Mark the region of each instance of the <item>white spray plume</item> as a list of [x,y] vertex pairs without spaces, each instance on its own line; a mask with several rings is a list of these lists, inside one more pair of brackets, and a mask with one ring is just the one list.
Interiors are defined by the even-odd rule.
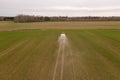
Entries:
[[67,38],[65,33],[61,33],[59,37],[59,41],[58,39],[59,43],[59,44],[64,45],[67,43]]

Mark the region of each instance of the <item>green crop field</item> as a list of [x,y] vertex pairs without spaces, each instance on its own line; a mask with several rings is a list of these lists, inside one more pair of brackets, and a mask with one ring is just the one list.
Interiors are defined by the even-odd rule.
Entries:
[[[52,22],[32,23],[22,23],[4,22],[0,22],[0,80],[120,80],[120,22]],[[59,35],[63,32],[66,34],[69,44],[69,51],[65,51],[64,53],[64,57],[63,57],[61,53],[59,56],[57,69],[55,74],[54,76],[55,67],[57,59],[59,43],[58,44],[58,39]],[[61,62],[62,58],[64,58],[64,63],[63,68],[62,79],[60,75],[62,62],[61,64]]]

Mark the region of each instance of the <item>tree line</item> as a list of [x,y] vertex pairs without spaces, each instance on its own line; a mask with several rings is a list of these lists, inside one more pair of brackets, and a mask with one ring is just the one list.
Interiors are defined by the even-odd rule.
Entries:
[[12,21],[20,23],[29,22],[40,22],[53,21],[51,22],[56,21],[120,21],[120,17],[110,16],[112,17],[105,17],[91,16],[78,17],[74,17],[62,16],[56,16],[52,17],[44,16],[37,16],[23,15],[17,15],[19,16],[11,17],[0,17],[0,21]]
[[0,21],[14,21],[14,18],[16,17],[6,17],[0,16]]

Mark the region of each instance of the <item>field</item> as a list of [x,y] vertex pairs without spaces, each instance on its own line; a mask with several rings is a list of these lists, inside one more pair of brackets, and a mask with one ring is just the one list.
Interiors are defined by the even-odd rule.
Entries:
[[7,22],[0,22],[0,31],[5,31],[20,30],[28,30],[32,29],[32,30],[34,29],[45,30],[49,29],[47,30],[70,30],[83,29],[81,30],[87,29],[91,30],[96,29],[120,29],[120,21],[115,21],[117,22],[113,21],[107,21],[103,22],[105,21],[97,22],[98,21],[94,22],[92,21],[90,22],[44,22],[38,23],[40,22],[30,23],[21,23]]
[[[4,22],[0,22],[0,80],[120,80],[120,22],[57,22],[29,23],[22,23]],[[59,36],[63,31],[66,35],[69,42],[69,51],[65,51],[63,55],[61,54],[59,55],[58,64],[56,72],[54,77],[54,75],[55,67],[57,59],[59,45],[58,47],[58,38]],[[64,58],[63,75],[61,79],[60,71],[61,73],[62,58]]]

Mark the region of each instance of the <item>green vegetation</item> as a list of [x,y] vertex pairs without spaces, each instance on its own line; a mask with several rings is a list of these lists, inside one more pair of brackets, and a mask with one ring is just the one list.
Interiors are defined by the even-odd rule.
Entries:
[[[114,23],[108,22],[74,22],[76,23],[70,22],[57,22],[53,23],[49,22],[37,23],[22,23],[4,22],[0,22],[0,80],[53,80],[53,74],[55,66],[57,54],[58,46],[58,37],[60,33],[65,32],[69,41],[72,54],[68,52],[64,54],[64,63],[63,80],[120,80],[120,35],[120,29],[119,31],[120,22],[112,22]],[[56,80],[59,80],[59,73],[57,72]],[[40,30],[23,30],[25,29],[42,29]],[[83,30],[71,30],[73,29],[77,29],[79,26],[79,29],[85,29]],[[104,29],[109,29],[111,30],[94,30],[97,29]],[[62,30],[47,30],[50,29],[55,29],[60,29]],[[87,30],[89,29],[95,29],[93,30]],[[59,69],[60,67],[60,63],[58,67]],[[71,29],[67,30],[66,29],[70,28]],[[80,28],[83,27],[85,28]]]

